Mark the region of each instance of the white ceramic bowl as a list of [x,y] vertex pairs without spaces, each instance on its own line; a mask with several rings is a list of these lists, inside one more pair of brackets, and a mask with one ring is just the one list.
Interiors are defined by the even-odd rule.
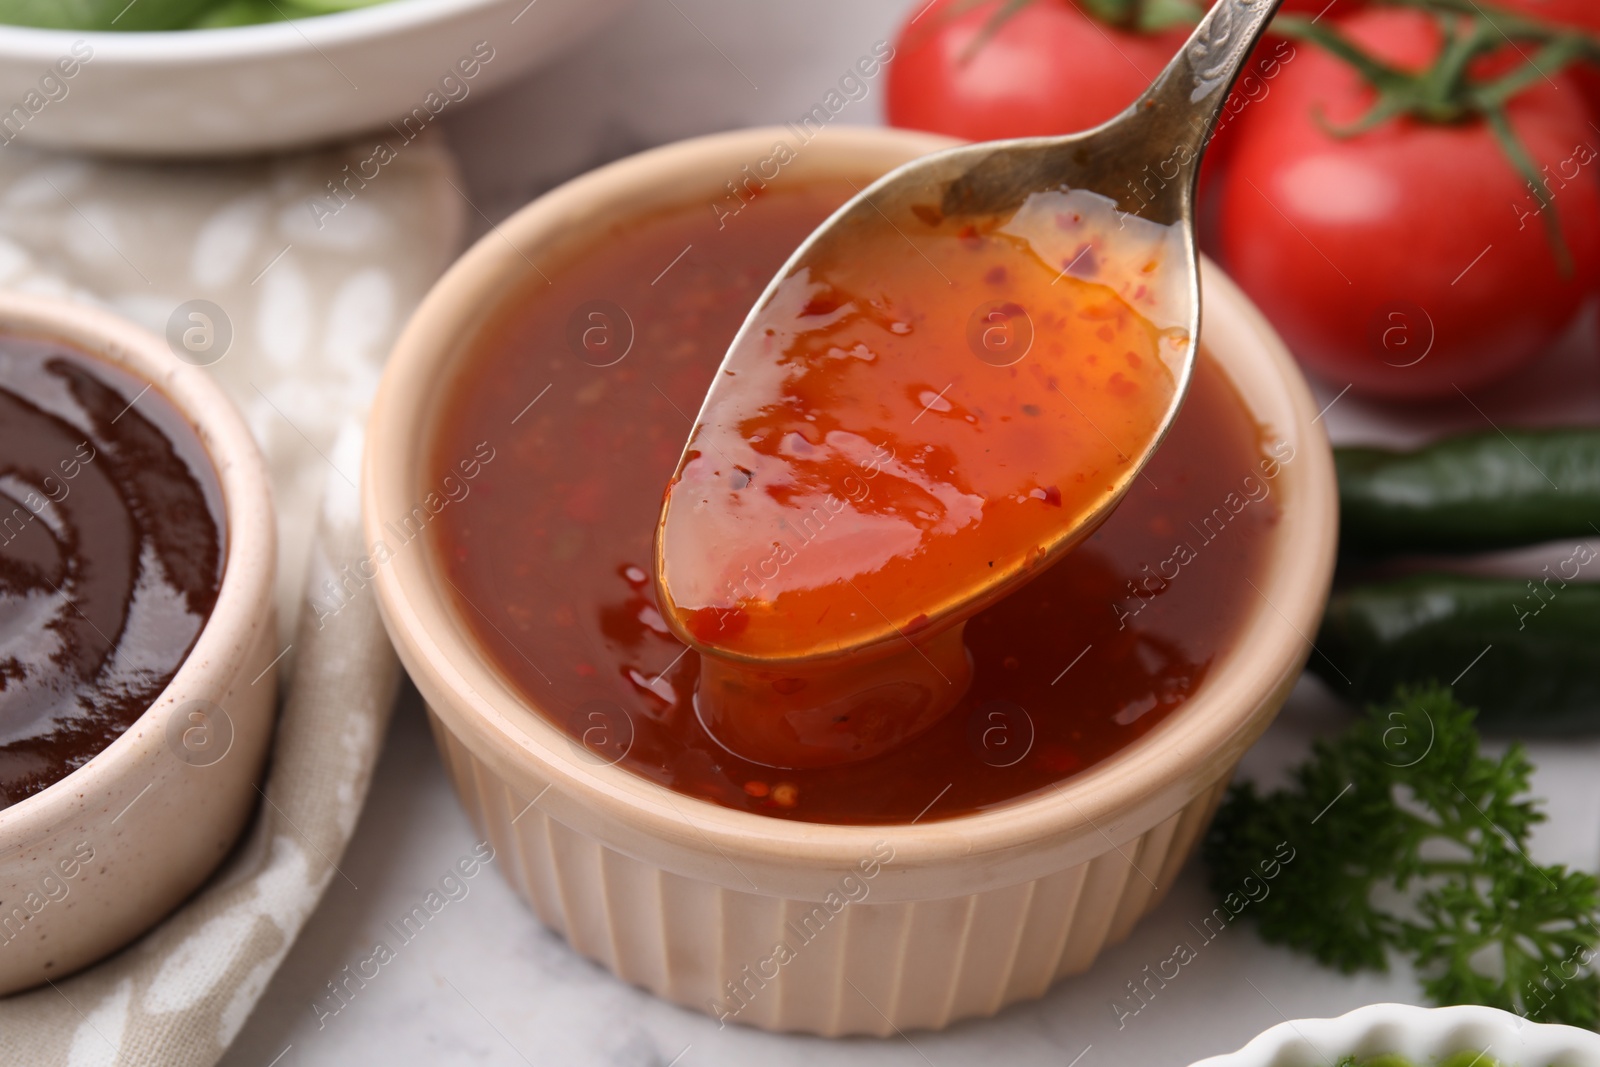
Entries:
[[[886,1035],[992,1013],[1089,967],[1104,946],[1122,939],[1160,898],[1202,834],[1242,752],[1263,732],[1301,671],[1332,574],[1337,520],[1331,454],[1310,395],[1291,357],[1241,292],[1209,262],[1205,267],[1206,339],[1256,418],[1292,444],[1295,457],[1281,475],[1285,504],[1258,581],[1262,599],[1186,705],[1140,741],[1058,787],[978,814],[913,825],[845,826],[774,819],[667,792],[622,767],[600,764],[536,711],[487,659],[458,615],[428,552],[400,552],[377,576],[379,604],[400,656],[429,706],[436,737],[464,806],[504,859],[503,869],[545,922],[627,980],[687,1006],[769,1029]],[[659,207],[715,203],[728,176],[793,134],[774,127],[703,137],[643,153],[582,176],[522,209],[460,259],[426,297],[392,352],[369,422],[362,504],[370,541],[423,497],[423,457],[460,347],[533,262],[550,262]],[[826,129],[784,167],[785,180],[866,179],[952,142],[922,133],[845,127]],[[842,910],[823,941],[774,969],[774,941],[806,923],[826,924],[836,901],[870,867],[871,899]],[[735,1013],[727,997],[741,987],[751,998]]]
[[276,684],[269,667],[280,650],[274,621],[275,527],[266,466],[239,413],[202,370],[175,359],[162,339],[109,313],[61,301],[0,291],[0,332],[55,340],[116,365],[160,390],[193,427],[214,467],[222,495],[225,543],[224,572],[215,606],[190,653],[163,692],[132,725],[86,764],[44,789],[0,811],[0,996],[60,978],[124,946],[163,917],[200,886],[226,856],[259,800],[256,787],[273,732]]
[[1492,1060],[1500,1067],[1600,1067],[1600,1034],[1568,1026],[1531,1023],[1516,1015],[1496,1009],[1471,1005],[1441,1008],[1386,1003],[1370,1005],[1335,1018],[1287,1021],[1266,1031],[1236,1052],[1199,1061],[1191,1067],[1328,1067],[1346,1056],[1371,1057],[1386,1053],[1399,1054],[1424,1067],[1463,1050],[1483,1054],[1483,1062]]
[[[412,125],[431,125],[435,107],[440,115],[547,60],[606,20],[623,0],[392,0],[369,7],[291,22],[212,30],[165,32],[85,32],[0,26],[0,141],[139,156],[213,156],[266,151],[332,140],[399,121],[421,108]],[[477,58],[477,73],[465,78],[457,64]]]

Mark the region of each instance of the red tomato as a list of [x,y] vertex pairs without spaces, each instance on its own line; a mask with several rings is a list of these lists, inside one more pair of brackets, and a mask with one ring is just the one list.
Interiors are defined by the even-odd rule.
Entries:
[[[1307,46],[1278,37],[1268,36],[1260,42],[1238,78],[1221,112],[1202,161],[1201,182],[1203,209],[1208,211],[1215,202],[1214,190],[1217,182],[1226,180],[1225,176],[1243,118],[1252,107],[1271,94],[1284,67],[1293,62]],[[1210,223],[1208,219],[1202,227],[1203,235],[1209,239]]]
[[1009,17],[987,41],[978,40],[1004,0],[988,0],[966,8],[967,0],[936,0],[902,26],[887,81],[887,113],[890,124],[978,140],[1068,133],[1093,127],[1115,116],[1147,88],[1189,35],[1183,28],[1151,35],[1127,32],[1103,25],[1067,0],[1035,0]]
[[[1367,112],[1375,94],[1351,67],[1318,48],[1303,46],[1277,79],[1276,89],[1242,117],[1220,206],[1222,255],[1234,276],[1271,319],[1302,363],[1331,382],[1390,397],[1444,396],[1488,382],[1543,352],[1564,330],[1600,277],[1600,162],[1587,111],[1570,81],[1540,82],[1514,100],[1507,111],[1530,156],[1548,169],[1561,228],[1576,265],[1570,274],[1561,272],[1536,201],[1483,120],[1441,126],[1397,118],[1358,136],[1340,138],[1327,129],[1347,126]],[[1440,49],[1440,30],[1431,16],[1415,10],[1373,8],[1341,22],[1346,34],[1374,54],[1408,70],[1424,67]]]
[[1284,0],[1280,8],[1280,13],[1292,13],[1300,15],[1331,17],[1350,15],[1365,4],[1365,0]]
[[[1495,5],[1527,16],[1577,28],[1593,34],[1600,34],[1600,0],[1498,0]],[[1582,89],[1593,113],[1600,117],[1600,72],[1593,65],[1577,64],[1570,71]]]

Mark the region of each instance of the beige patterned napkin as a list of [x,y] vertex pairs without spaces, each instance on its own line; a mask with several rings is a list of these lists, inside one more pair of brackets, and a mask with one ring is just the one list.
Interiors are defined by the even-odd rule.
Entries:
[[34,154],[13,145],[0,148],[0,287],[71,297],[113,309],[164,335],[187,360],[207,366],[244,413],[271,466],[280,521],[280,617],[289,651],[278,665],[286,698],[265,787],[267,799],[239,848],[208,886],[142,940],[105,962],[53,985],[0,1000],[0,1065],[23,1067],[211,1067],[239,1030],[328,883],[357,821],[388,718],[398,669],[369,594],[320,619],[305,605],[325,602],[341,568],[361,554],[358,493],[361,425],[389,346],[408,313],[458,249],[467,207],[443,140],[427,136],[412,143],[373,180],[357,185],[344,179],[372,147],[358,140],[345,150],[242,163],[156,166]]

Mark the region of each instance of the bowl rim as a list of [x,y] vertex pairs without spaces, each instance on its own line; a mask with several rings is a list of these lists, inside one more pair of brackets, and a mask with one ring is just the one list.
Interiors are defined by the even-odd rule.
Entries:
[[[1474,1025],[1516,1044],[1525,1058],[1516,1062],[1530,1066],[1572,1051],[1584,1056],[1587,1067],[1600,1067],[1600,1034],[1577,1027],[1550,1023],[1537,1023],[1502,1009],[1478,1005],[1430,1007],[1394,1002],[1382,1002],[1363,1006],[1335,1017],[1286,1020],[1267,1029],[1239,1049],[1197,1061],[1190,1067],[1275,1067],[1290,1044],[1309,1044],[1330,1056],[1356,1055],[1364,1036],[1383,1026],[1397,1029],[1415,1043],[1411,1048],[1390,1050],[1422,1065],[1465,1049],[1453,1046],[1452,1035]],[[1495,1059],[1504,1061],[1504,1054],[1498,1052]]]
[[[666,790],[620,767],[577,760],[565,735],[525,703],[482,655],[476,655],[431,572],[430,550],[397,554],[379,569],[375,583],[383,617],[402,659],[438,717],[475,752],[540,782],[521,799],[535,804],[548,791],[576,796],[557,815],[626,829],[624,850],[688,849],[738,873],[723,883],[738,890],[755,884],[732,860],[733,856],[787,871],[851,863],[892,833],[899,874],[979,854],[1014,855],[1046,841],[1093,841],[1101,853],[1173,814],[1180,803],[1131,831],[1116,818],[1151,805],[1145,795],[1160,787],[1186,789],[1185,804],[1216,779],[1195,780],[1195,765],[1224,750],[1234,759],[1267,725],[1259,706],[1298,677],[1332,573],[1337,505],[1331,457],[1309,388],[1267,323],[1231,283],[1211,266],[1207,284],[1260,338],[1293,426],[1279,428],[1307,445],[1291,465],[1300,520],[1280,523],[1277,538],[1262,593],[1290,612],[1270,633],[1245,624],[1254,644],[1213,668],[1192,702],[1133,745],[1055,787],[989,810],[926,823],[849,825],[796,822],[735,810]],[[604,206],[667,183],[672,175],[691,171],[715,191],[729,160],[759,160],[792,131],[779,127],[760,127],[698,137],[649,150],[594,170],[547,192],[496,226],[464,254],[431,289],[396,342],[372,408],[364,460],[363,511],[367,540],[380,541],[382,515],[402,513],[420,488],[414,465],[439,370],[452,353],[448,338],[538,257],[537,244],[587,225],[591,232],[605,226]],[[872,127],[828,127],[805,147],[827,143],[836,159],[893,155],[901,161],[957,142],[931,134]],[[1231,679],[1237,706],[1230,712],[1219,677]]]
[[276,529],[269,478],[264,459],[236,407],[202,369],[179,360],[157,336],[137,324],[102,309],[64,299],[0,290],[0,333],[56,340],[77,352],[112,364],[157,389],[192,427],[211,462],[221,494],[225,542],[224,569],[215,606],[171,681],[132,724],[87,762],[44,789],[0,811],[0,857],[81,815],[83,797],[94,793],[96,784],[134,766],[154,738],[164,737],[164,718],[185,694],[215,692],[219,697],[251,653],[263,608],[272,604],[276,557]]
[[0,24],[0,58],[48,64],[67,54],[74,43],[85,40],[94,50],[94,62],[112,61],[132,65],[166,65],[188,61],[207,65],[246,58],[277,56],[339,46],[424,27],[478,9],[510,5],[515,0],[382,0],[368,6],[287,21],[218,28],[153,31],[74,30]]

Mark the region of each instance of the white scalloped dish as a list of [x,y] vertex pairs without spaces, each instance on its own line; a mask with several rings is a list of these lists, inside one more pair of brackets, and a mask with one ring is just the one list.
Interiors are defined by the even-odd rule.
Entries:
[[1335,1018],[1288,1021],[1265,1031],[1239,1051],[1198,1061],[1191,1067],[1332,1067],[1346,1057],[1367,1058],[1387,1053],[1405,1056],[1418,1067],[1431,1067],[1446,1057],[1465,1051],[1482,1054],[1481,1067],[1494,1063],[1498,1067],[1600,1067],[1600,1034],[1570,1026],[1534,1023],[1499,1009],[1471,1005],[1437,1008],[1387,1003],[1370,1005]]

